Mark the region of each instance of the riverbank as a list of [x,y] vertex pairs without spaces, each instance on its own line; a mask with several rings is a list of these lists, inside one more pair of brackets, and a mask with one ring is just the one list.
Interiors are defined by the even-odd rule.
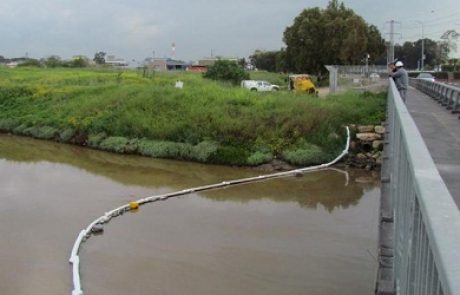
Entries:
[[[84,146],[114,152],[218,164],[255,166],[279,160],[295,165],[310,165],[326,162],[340,152],[345,139],[344,124],[378,124],[383,120],[385,107],[385,94],[349,93],[320,99],[306,95],[282,91],[275,93],[251,93],[244,89],[204,79],[197,73],[156,74],[149,78],[133,71],[54,69],[0,69],[0,131]],[[184,89],[173,88],[176,80],[184,81]]]

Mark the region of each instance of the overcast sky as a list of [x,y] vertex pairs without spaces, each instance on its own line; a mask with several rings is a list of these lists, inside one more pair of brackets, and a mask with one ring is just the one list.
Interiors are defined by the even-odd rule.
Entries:
[[[247,57],[256,49],[274,50],[283,46],[282,35],[284,30],[303,9],[316,6],[325,7],[329,0],[129,0],[0,0],[0,55],[11,57],[24,56],[26,52],[32,57],[38,58],[54,54],[67,58],[78,54],[82,54],[92,58],[96,51],[104,51],[112,55],[130,60],[140,60],[153,55],[154,50],[156,57],[171,57],[171,44],[176,43],[176,58],[188,61],[211,55],[211,49],[214,55],[242,57]],[[345,0],[344,4],[363,17],[368,23],[376,25],[384,35],[390,28],[384,23],[391,19],[402,22],[396,28],[396,32],[401,33],[402,37],[396,35],[396,41],[415,40],[421,37],[422,29],[418,21],[424,22],[425,36],[434,39],[439,39],[442,32],[448,29],[455,29],[460,33],[460,0],[388,0],[384,1],[370,0]]]

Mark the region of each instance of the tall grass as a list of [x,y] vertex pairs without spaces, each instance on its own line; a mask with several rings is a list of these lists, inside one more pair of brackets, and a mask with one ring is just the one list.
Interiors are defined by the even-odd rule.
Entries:
[[[255,165],[270,161],[273,157],[282,158],[296,164],[308,164],[332,157],[343,144],[343,124],[357,124],[378,123],[383,119],[385,95],[349,93],[324,99],[286,92],[268,93],[254,93],[241,88],[203,79],[201,75],[191,73],[157,74],[150,78],[144,78],[134,71],[119,72],[110,70],[70,69],[26,69],[0,69],[0,130],[44,138],[89,145],[93,147],[118,152],[132,152],[153,156],[238,165]],[[184,89],[173,88],[177,79],[184,81]]]

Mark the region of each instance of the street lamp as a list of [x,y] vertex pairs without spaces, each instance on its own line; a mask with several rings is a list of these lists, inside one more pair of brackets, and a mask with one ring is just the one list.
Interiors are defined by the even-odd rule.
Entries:
[[368,64],[370,56],[367,52],[365,58],[365,63],[366,69],[365,67],[366,74],[367,79],[369,76],[369,68]]

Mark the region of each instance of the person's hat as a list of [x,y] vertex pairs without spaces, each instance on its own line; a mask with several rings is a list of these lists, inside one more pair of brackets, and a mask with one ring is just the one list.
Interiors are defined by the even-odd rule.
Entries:
[[396,67],[402,67],[403,66],[403,62],[399,61],[398,60],[395,64]]

